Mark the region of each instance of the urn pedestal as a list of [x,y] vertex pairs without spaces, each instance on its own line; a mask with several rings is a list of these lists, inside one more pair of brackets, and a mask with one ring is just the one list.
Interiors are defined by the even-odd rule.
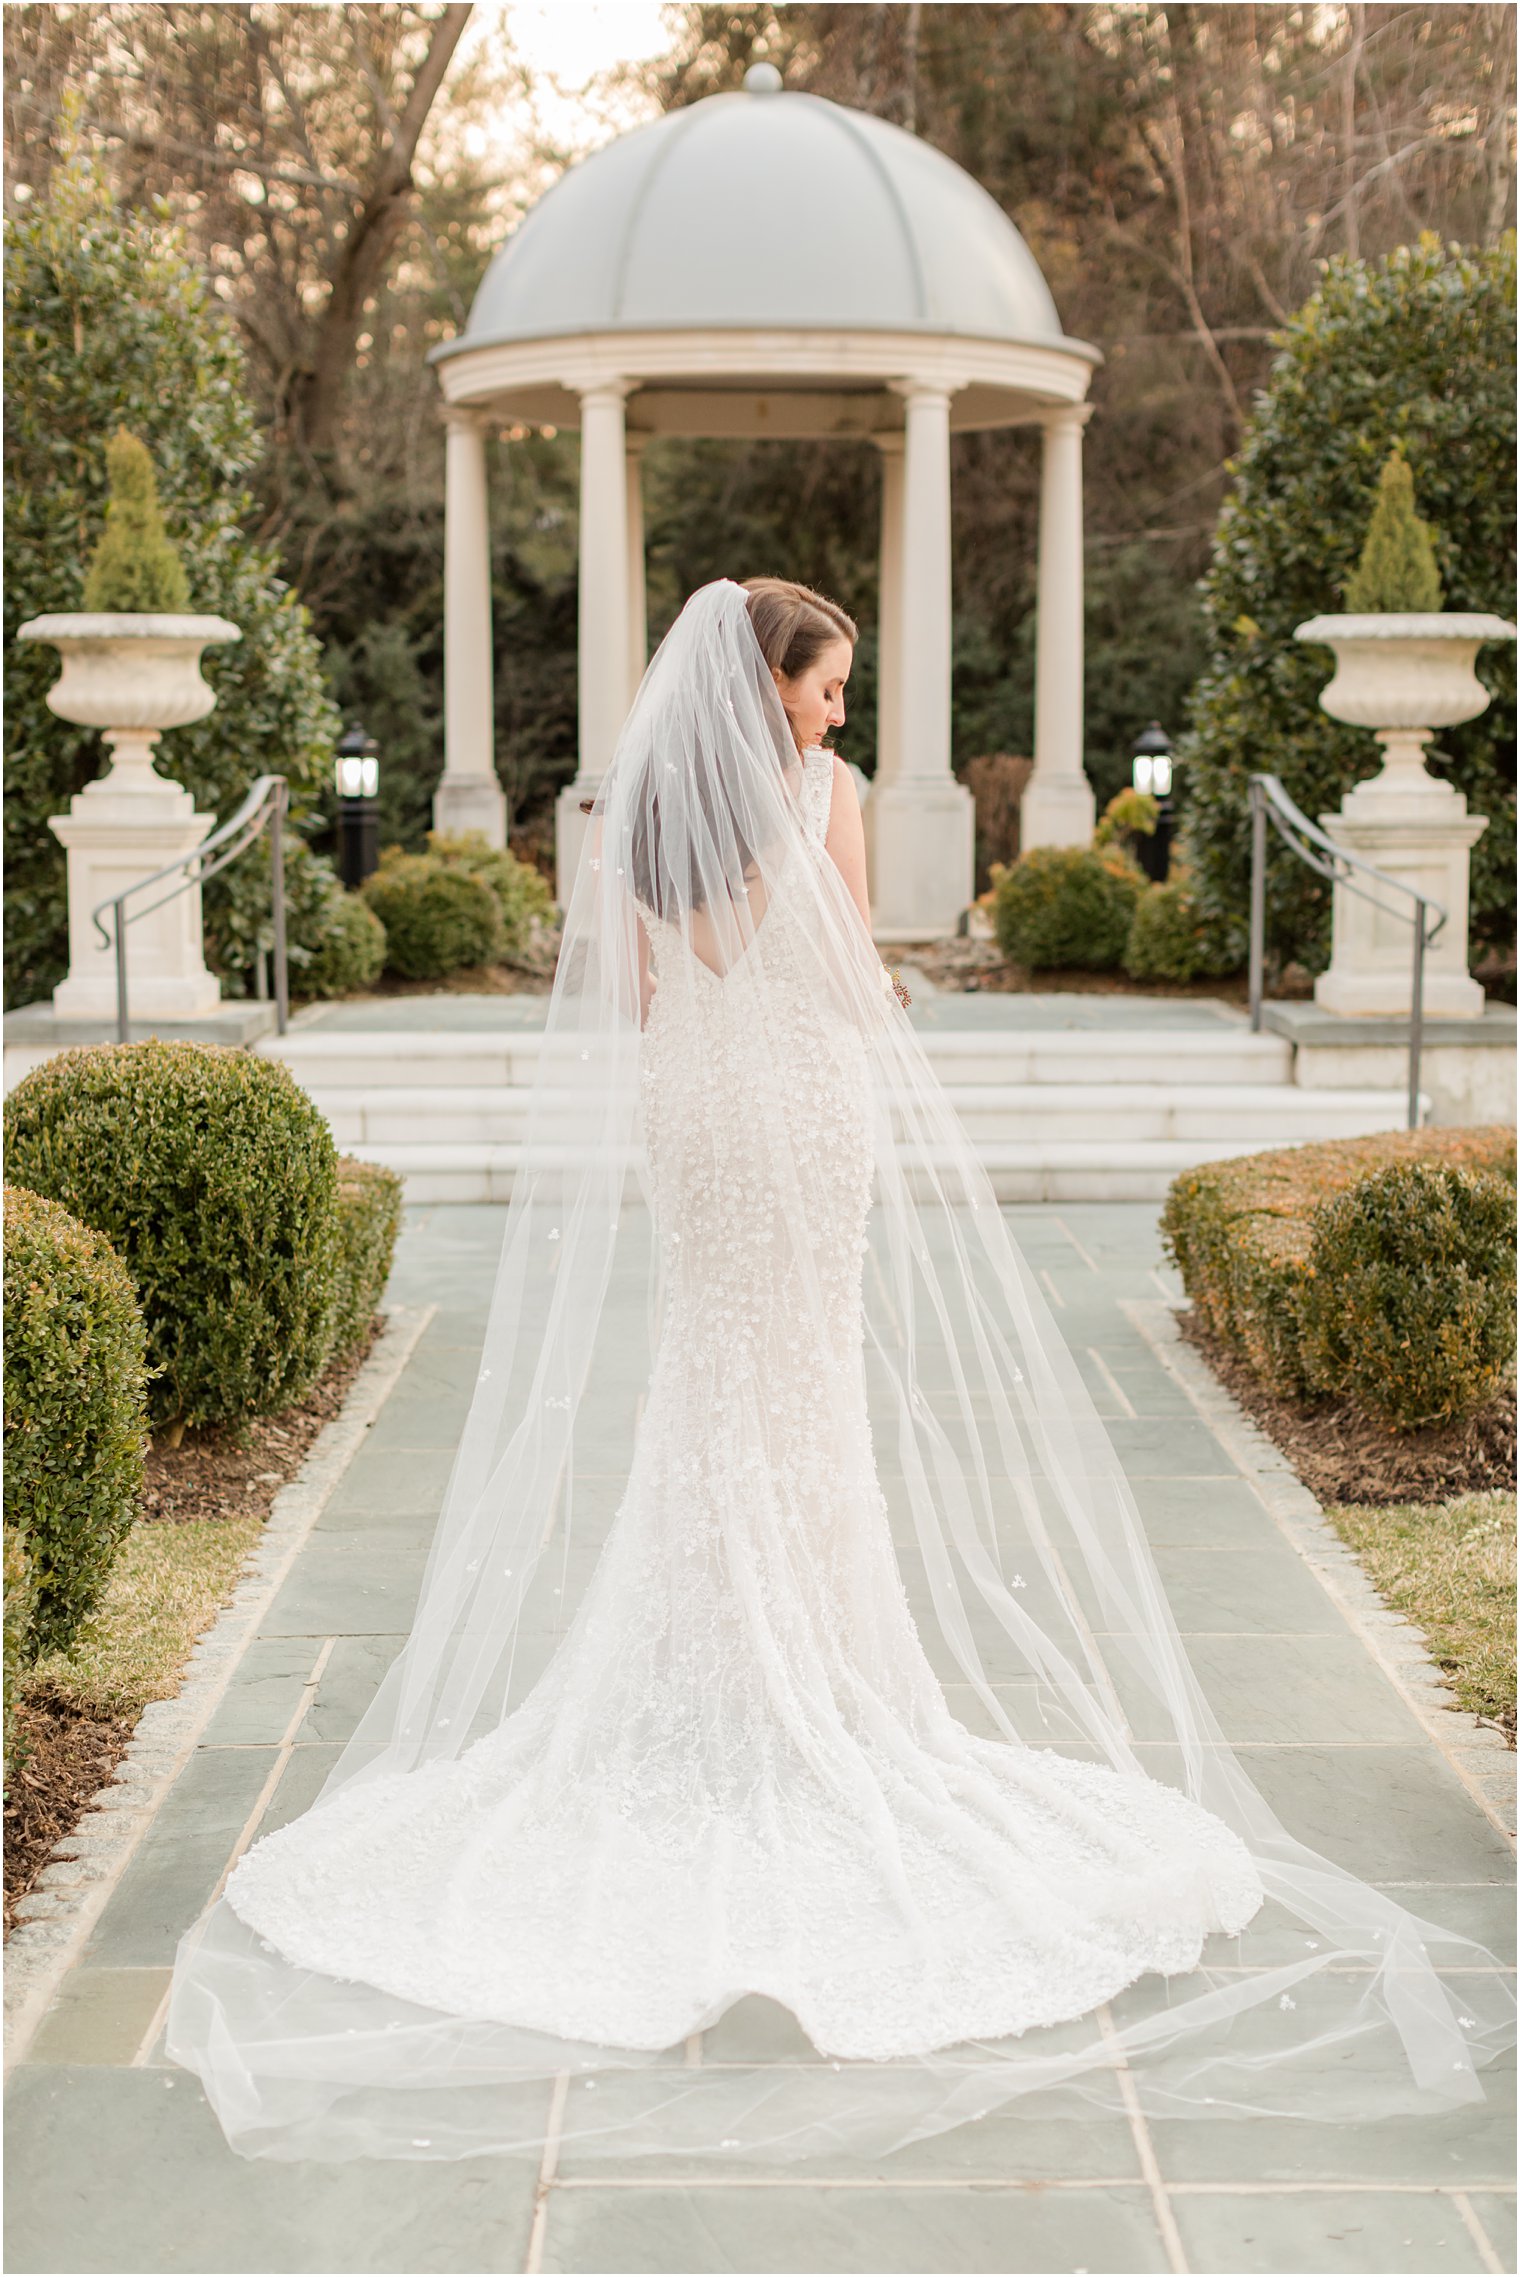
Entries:
[[[1493,616],[1441,612],[1317,617],[1296,628],[1295,638],[1331,647],[1337,670],[1319,700],[1329,715],[1373,731],[1385,754],[1383,769],[1345,795],[1338,812],[1319,815],[1320,824],[1339,847],[1374,864],[1446,910],[1446,921],[1425,954],[1423,1012],[1434,1018],[1480,1018],[1484,992],[1467,970],[1470,849],[1488,827],[1488,818],[1469,814],[1464,794],[1427,772],[1423,749],[1436,730],[1480,715],[1491,699],[1473,669],[1477,650],[1487,640],[1515,637],[1515,627]],[[1331,965],[1315,982],[1315,1000],[1323,1009],[1346,1016],[1410,1016],[1412,996],[1414,903],[1360,878],[1356,893],[1337,883],[1333,895]]]
[[[60,1019],[99,1020],[114,1015],[117,999],[112,914],[103,914],[104,939],[93,918],[100,904],[194,851],[214,826],[215,816],[197,813],[190,793],[156,773],[153,748],[163,730],[205,717],[215,706],[215,694],[200,676],[200,654],[208,644],[239,639],[239,628],[215,616],[83,612],[42,616],[20,627],[17,638],[45,642],[59,649],[65,668],[45,700],[57,716],[101,729],[112,754],[110,768],[71,800],[69,814],[51,817],[48,825],[67,852],[70,971],[53,996],[53,1011]],[[200,886],[195,882],[140,916],[126,931],[132,1013],[138,1018],[193,1018],[215,1009],[220,999],[219,981],[204,966]]]

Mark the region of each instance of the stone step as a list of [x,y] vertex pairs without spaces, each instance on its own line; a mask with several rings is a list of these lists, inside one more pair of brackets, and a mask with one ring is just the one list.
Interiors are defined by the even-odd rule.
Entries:
[[[1139,1141],[1186,1141],[1217,1149],[1237,1140],[1273,1145],[1367,1134],[1404,1125],[1403,1095],[1370,1089],[1303,1090],[1270,1084],[1130,1083],[1034,1083],[1028,1085],[947,1083],[944,1094],[978,1148],[1014,1143],[1103,1142],[1120,1154]],[[519,1143],[527,1136],[530,1101],[537,1098],[545,1139],[557,1129],[570,1141],[596,1110],[584,1091],[560,1086],[535,1093],[522,1086],[330,1086],[324,1073],[309,1089],[345,1148],[427,1145],[490,1145]]]
[[[1292,1047],[1285,1038],[1222,1022],[1218,1029],[1064,1030],[920,1030],[920,1041],[943,1081],[960,1084],[1153,1084],[1162,1079],[1201,1085],[1292,1085]],[[296,1029],[257,1046],[264,1054],[282,1059],[309,1089],[514,1086],[531,1082],[544,1042],[537,1029],[484,1032],[337,1031]],[[575,1038],[563,1038],[553,1048],[569,1057],[584,1048]]]
[[[1260,1131],[1232,1139],[1039,1140],[987,1142],[977,1150],[998,1201],[1160,1201],[1179,1172],[1223,1156],[1253,1153],[1283,1143],[1279,1133]],[[396,1170],[404,1179],[410,1203],[509,1201],[515,1179],[527,1160],[526,1148],[514,1143],[412,1141],[352,1144],[349,1151]],[[546,1201],[557,1197],[556,1172],[578,1173],[579,1149],[558,1147],[539,1151],[540,1194]],[[922,1195],[935,1191],[935,1166],[901,1150],[910,1185]]]

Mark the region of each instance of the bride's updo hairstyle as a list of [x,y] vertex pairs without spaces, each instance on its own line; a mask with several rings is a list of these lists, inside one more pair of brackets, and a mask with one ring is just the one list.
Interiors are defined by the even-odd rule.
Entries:
[[855,622],[837,603],[799,583],[776,578],[760,577],[741,581],[748,598],[748,612],[767,665],[793,680],[807,670],[830,643],[843,636],[853,647],[859,635]]
[[[754,831],[766,808],[745,786],[742,773],[719,764],[716,746],[704,755],[700,733],[685,756],[673,817],[663,814],[658,789],[650,787],[629,821],[629,850],[636,898],[658,915],[674,921],[711,903],[717,883],[728,896],[741,898],[758,851]],[[753,720],[758,740],[783,774],[795,767],[802,747],[778,689],[759,665],[792,679],[805,672],[834,640],[857,641],[857,625],[839,605],[804,585],[763,576],[743,581],[744,604],[761,654],[754,667]],[[665,758],[679,765],[682,755],[672,749]],[[596,801],[586,801],[582,811],[596,811]]]

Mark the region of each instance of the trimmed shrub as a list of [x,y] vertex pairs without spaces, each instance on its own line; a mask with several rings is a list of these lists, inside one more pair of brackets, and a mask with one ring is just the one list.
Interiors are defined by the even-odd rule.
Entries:
[[1214,933],[1187,879],[1176,877],[1139,893],[1121,961],[1124,971],[1138,979],[1165,979],[1183,982],[1220,972],[1220,963],[1214,952]]
[[[384,931],[366,903],[345,888],[332,862],[297,837],[287,836],[284,851],[287,947],[292,995],[310,998],[338,996],[370,986],[384,963]],[[247,867],[259,877],[261,891],[241,904],[224,904],[206,924],[207,963],[223,977],[225,995],[241,994],[251,985],[258,955],[272,951],[273,935],[269,844],[266,836],[250,852]]]
[[[4,1372],[5,1632],[7,1708],[13,1685],[13,1666],[25,1666],[45,1651],[67,1648],[95,1604],[138,1507],[146,1448],[146,1336],[131,1276],[107,1239],[53,1200],[7,1185],[4,1195],[4,1256],[7,1302]],[[14,1572],[18,1599],[9,1599]]]
[[298,968],[292,958],[292,980],[299,994],[313,998],[336,998],[370,989],[386,964],[387,936],[382,922],[361,895],[341,889],[328,907],[323,925]]
[[1197,1165],[1171,1181],[1160,1219],[1163,1246],[1207,1327],[1239,1353],[1268,1387],[1287,1396],[1302,1396],[1311,1389],[1303,1349],[1304,1300],[1316,1208],[1393,1162],[1445,1163],[1516,1182],[1516,1132],[1508,1126],[1492,1125],[1393,1132],[1276,1150]]
[[1501,1179],[1437,1162],[1392,1162],[1346,1192],[1321,1203],[1314,1213],[1303,1300],[1304,1369],[1312,1388],[1349,1395],[1367,1414],[1402,1432],[1472,1415],[1500,1383],[1515,1354],[1516,1201],[1514,1188]]
[[1010,961],[1032,969],[1057,967],[1104,971],[1118,965],[1127,941],[1135,907],[1145,881],[1136,868],[1122,857],[1081,847],[1047,847],[1031,850],[998,879],[993,901],[993,925],[1003,953]]
[[362,1342],[386,1288],[400,1227],[404,1184],[398,1174],[387,1168],[345,1154],[338,1161],[339,1252],[337,1275],[337,1298],[331,1350],[333,1359],[343,1359]]
[[537,868],[505,849],[494,848],[479,831],[451,835],[431,830],[427,835],[429,853],[481,880],[494,894],[502,915],[502,940],[500,954],[509,959],[527,946],[535,921],[549,921],[556,907],[549,885]]
[[327,1122],[282,1064],[239,1049],[158,1041],[66,1051],[23,1079],[6,1102],[6,1128],[12,1173],[102,1231],[117,1248],[138,1289],[157,1377],[150,1394],[152,1419],[175,1430],[280,1410],[302,1396],[328,1359],[335,1306],[338,1227],[336,1152]]
[[496,895],[478,876],[435,855],[402,855],[390,857],[363,885],[364,899],[385,927],[388,966],[408,979],[439,979],[462,967],[482,964],[501,954],[502,918]]

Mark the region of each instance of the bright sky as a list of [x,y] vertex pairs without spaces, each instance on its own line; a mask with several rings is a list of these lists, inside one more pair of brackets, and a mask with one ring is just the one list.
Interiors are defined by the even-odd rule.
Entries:
[[478,43],[500,40],[503,30],[533,78],[532,123],[540,135],[579,154],[653,114],[653,105],[606,85],[606,76],[620,64],[646,60],[665,51],[673,43],[658,0],[552,0],[552,4],[486,0],[476,7],[461,46],[461,59]]

